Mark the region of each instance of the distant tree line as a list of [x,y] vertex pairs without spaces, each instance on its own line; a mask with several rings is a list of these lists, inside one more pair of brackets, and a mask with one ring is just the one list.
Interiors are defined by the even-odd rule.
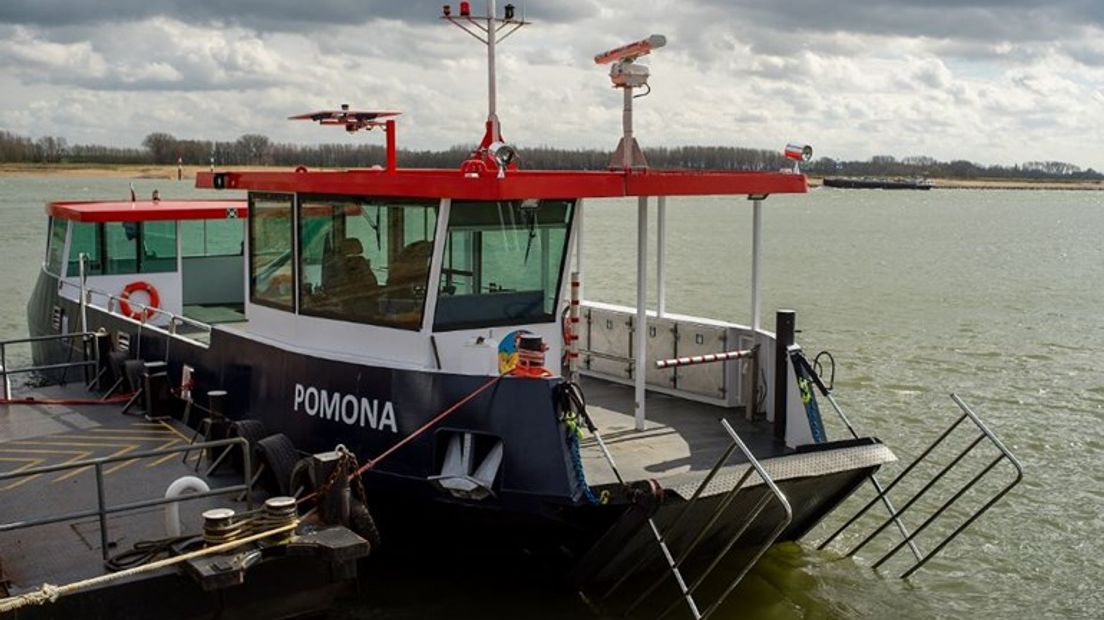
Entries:
[[[308,145],[272,142],[266,135],[245,134],[233,141],[181,139],[167,133],[157,132],[147,135],[139,148],[92,145],[69,145],[64,138],[47,136],[35,140],[0,129],[0,162],[98,164],[172,164],[229,166],[258,165],[325,167],[366,167],[385,164],[385,148],[377,144],[330,144]],[[1083,180],[1104,180],[1103,174],[1065,162],[1035,161],[1008,166],[985,165],[963,160],[942,162],[926,156],[897,157],[879,154],[866,161],[844,161],[823,157],[801,165],[804,172],[818,175],[962,178],[1027,178]],[[651,167],[668,169],[768,171],[790,166],[780,152],[760,149],[713,146],[681,146],[643,149]],[[542,146],[520,148],[520,166],[530,169],[570,170],[606,170],[611,157],[611,151],[596,149],[566,149]],[[399,165],[416,168],[455,168],[470,154],[475,145],[458,145],[442,150],[399,150]]]

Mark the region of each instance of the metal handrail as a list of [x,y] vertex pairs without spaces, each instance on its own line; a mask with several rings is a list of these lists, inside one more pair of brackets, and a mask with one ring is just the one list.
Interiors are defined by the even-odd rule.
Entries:
[[[91,467],[95,470],[98,503],[97,508],[34,519],[0,524],[0,533],[86,518],[98,515],[103,559],[108,560],[107,515],[215,496],[239,493],[249,489],[252,476],[252,466],[248,440],[241,437],[230,438],[182,446],[79,461],[8,472],[0,473],[0,481]],[[158,498],[110,506],[106,504],[103,469],[104,465],[116,462],[136,460],[201,449],[214,448],[239,445],[243,452],[243,463],[244,483],[208,491],[171,498]],[[252,510],[252,496],[246,492],[247,509]]]
[[880,500],[885,501],[887,493],[912,472],[966,420],[971,421],[979,433],[974,439],[906,501],[899,510],[891,510],[890,518],[882,523],[845,555],[852,556],[865,546],[892,523],[899,522],[900,516],[912,507],[947,474],[958,466],[986,438],[1000,453],[931,514],[912,532],[903,536],[903,540],[894,546],[872,565],[877,569],[907,545],[911,545],[917,536],[937,520],[948,509],[1003,461],[1007,461],[1015,472],[1014,478],[940,541],[931,551],[917,558],[915,563],[901,575],[902,579],[908,578],[941,551],[1002,498],[1023,479],[1023,466],[1003,443],[957,394],[949,395],[963,413],[950,425],[868,503],[819,545],[817,549],[822,549],[856,522]]
[[[205,347],[210,345],[201,340],[178,332],[177,325],[188,325],[193,327],[209,336],[212,330],[212,325],[156,307],[151,306],[135,301],[125,300],[131,307],[140,310],[142,318],[136,319],[118,311],[119,302],[124,301],[119,295],[98,289],[69,282],[54,274],[50,274],[57,278],[61,289],[68,287],[76,289],[82,306],[89,305],[88,299],[95,295],[106,299],[106,304],[102,306],[92,306],[101,309],[112,315],[137,324],[142,328],[146,327],[183,340]],[[151,323],[150,318],[145,317],[148,313],[168,319],[167,328]]]
[[[69,368],[79,367],[98,366],[100,358],[99,343],[94,332],[85,332],[63,334],[55,334],[14,339],[0,341],[0,380],[2,384],[3,399],[12,400],[11,387],[9,379],[10,375],[57,370],[65,370]],[[82,344],[93,343],[95,359],[89,360],[87,347],[82,347],[81,352],[83,359],[79,361],[37,365],[22,368],[10,369],[7,364],[7,347],[12,345],[65,340],[71,341],[78,338],[82,340]],[[72,342],[68,345],[72,351]]]
[[[662,533],[649,521],[655,536],[691,614],[697,620],[705,620],[715,613],[767,550],[772,546],[792,522],[793,511],[786,497],[727,420],[722,418],[720,423],[732,441],[683,506],[681,511]],[[773,498],[785,514],[768,536],[764,538],[750,558],[712,604],[700,611],[693,595],[734,548],[751,526],[758,519]],[[744,522],[712,558],[706,568],[694,581],[687,585],[681,573],[683,565],[706,539],[742,490],[754,471],[769,491],[755,504]],[[750,466],[731,489],[727,491],[706,523],[675,559],[666,544],[693,504],[697,502],[716,475],[738,448]],[[627,616],[663,583],[665,576],[661,576],[636,597],[635,602],[623,613]],[[628,580],[643,563],[637,562],[610,587],[603,596],[605,600],[619,587]],[[664,618],[678,606],[680,600],[675,600],[657,616],[657,620]]]

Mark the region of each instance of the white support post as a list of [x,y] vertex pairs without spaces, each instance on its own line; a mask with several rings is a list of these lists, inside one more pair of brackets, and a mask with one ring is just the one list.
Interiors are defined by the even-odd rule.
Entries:
[[645,427],[645,411],[647,354],[646,350],[647,334],[647,316],[646,312],[647,292],[647,252],[648,198],[643,196],[638,199],[637,272],[637,303],[633,345],[635,399],[635,409],[634,414],[636,430],[643,431]]
[[579,199],[576,204],[574,217],[575,223],[575,270],[579,284],[578,289],[579,300],[583,300],[584,256],[584,246],[583,242],[584,236],[584,222],[583,218],[584,212],[583,207],[584,203],[584,199]]
[[657,318],[663,318],[666,313],[666,288],[665,284],[666,244],[666,196],[658,196],[657,201],[657,311]]
[[751,326],[753,331],[758,331],[761,326],[761,274],[762,252],[762,198],[753,198],[753,222],[751,291]]

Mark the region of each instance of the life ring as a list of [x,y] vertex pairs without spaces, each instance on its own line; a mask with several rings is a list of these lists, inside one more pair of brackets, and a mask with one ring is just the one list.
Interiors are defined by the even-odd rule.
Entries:
[[[146,320],[152,317],[160,306],[160,297],[155,287],[148,283],[143,281],[136,281],[126,285],[119,298],[119,309],[125,315],[136,320]],[[149,300],[143,311],[137,311],[132,308],[129,303],[130,296],[136,292],[143,292],[148,296]]]

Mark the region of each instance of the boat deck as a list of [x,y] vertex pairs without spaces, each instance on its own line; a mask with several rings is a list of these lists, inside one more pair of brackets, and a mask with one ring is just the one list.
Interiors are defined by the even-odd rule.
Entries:
[[[758,460],[763,460],[793,453],[783,442],[775,439],[771,423],[761,420],[752,422],[745,419],[743,408],[728,409],[653,392],[647,392],[645,431],[636,431],[634,424],[634,387],[583,376],[581,382],[587,401],[587,409],[608,447],[623,476],[630,481],[653,479],[660,481],[666,488],[698,481],[711,469],[731,441],[719,422],[722,417],[728,420]],[[616,479],[593,438],[588,435],[580,445],[588,482],[593,485],[612,484]],[[747,462],[737,450],[728,461],[730,466]]]
[[[148,420],[141,416],[121,415],[122,404],[0,404],[0,473],[183,446],[191,440],[190,430],[173,420]],[[0,558],[4,579],[10,580],[13,594],[45,583],[67,583],[104,573],[98,515],[71,521],[0,532]],[[0,523],[5,524],[97,509],[95,470],[90,466],[0,481]],[[108,506],[162,498],[169,484],[181,476],[193,475],[197,451],[186,458],[181,453],[111,463],[103,467],[105,500]],[[109,555],[131,549],[136,541],[165,539],[165,506],[158,506],[108,516]],[[178,503],[184,532],[197,532],[201,512],[216,505],[232,505],[234,497],[214,497]],[[16,396],[39,399],[84,399],[96,397],[78,385],[22,390]],[[212,487],[241,484],[241,476],[226,469],[227,475],[205,481]],[[244,511],[244,503],[234,508]]]
[[[873,467],[896,460],[891,451],[873,438],[827,442],[794,449],[774,437],[773,423],[763,420],[746,421],[743,408],[724,408],[651,392],[647,393],[645,430],[636,432],[633,419],[634,387],[594,378],[582,378],[581,382],[587,401],[587,408],[621,473],[628,482],[655,480],[664,488],[686,498],[690,497],[732,441],[719,423],[722,417],[727,420],[771,478],[776,481],[810,478]],[[581,454],[588,485],[597,486],[615,483],[616,478],[593,437],[588,434],[581,444]],[[735,450],[702,495],[711,496],[733,488],[750,466],[743,454]],[[746,484],[759,484],[759,476],[753,476]]]

